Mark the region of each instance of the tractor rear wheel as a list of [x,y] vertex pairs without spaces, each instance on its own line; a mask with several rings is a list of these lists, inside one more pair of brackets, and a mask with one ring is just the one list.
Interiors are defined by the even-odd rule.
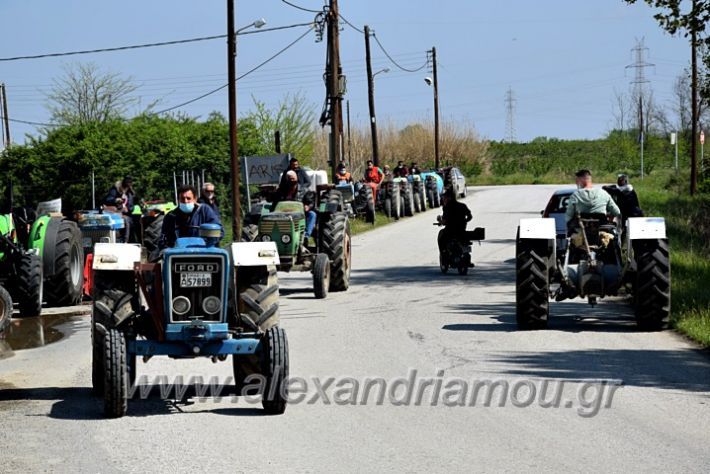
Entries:
[[332,214],[323,227],[322,238],[322,248],[330,260],[330,283],[329,289],[332,291],[346,291],[349,287],[351,264],[351,231],[348,216],[345,214]]
[[519,329],[543,329],[547,327],[549,312],[549,299],[550,285],[548,268],[550,256],[548,240],[532,239],[519,240],[516,246],[516,321]]
[[433,189],[433,199],[434,207],[436,208],[440,207],[440,197],[439,193],[437,189]]
[[671,296],[671,283],[669,245],[667,239],[655,239],[657,240],[638,241],[634,242],[634,252],[637,265],[636,280],[634,287],[634,295],[636,303],[635,314],[639,328],[653,331],[667,328],[669,323]]
[[143,245],[147,250],[149,255],[158,248],[159,240],[162,230],[162,226],[164,218],[164,214],[160,214],[154,217],[145,219],[150,219],[148,225],[144,227],[143,234]]
[[429,208],[435,208],[434,203],[434,192],[429,186],[426,190],[426,197]]
[[410,217],[413,216],[413,195],[410,184],[405,187],[403,198],[403,210],[404,216]]
[[262,355],[262,372],[266,379],[265,391],[262,395],[262,406],[267,414],[284,414],[288,398],[287,387],[288,389],[289,364],[288,343],[285,331],[279,327],[271,327],[264,336],[264,351]]
[[47,277],[45,292],[48,306],[67,306],[77,304],[81,301],[83,285],[83,268],[84,260],[81,233],[76,223],[64,219],[58,226],[56,238],[56,247],[54,253],[54,274]]
[[264,267],[240,267],[238,273],[238,325],[248,331],[266,331],[271,327],[277,325],[279,321],[279,288],[276,267],[272,266]]
[[362,187],[364,195],[366,204],[365,211],[365,222],[375,224],[375,203],[374,198],[373,191],[371,187],[367,185]]
[[413,195],[412,193],[414,211],[417,213],[421,212],[425,209],[425,204],[423,208],[422,204],[420,192],[420,185],[418,182],[417,185],[413,187]]
[[313,268],[313,284],[315,297],[318,299],[326,298],[331,284],[331,280],[330,276],[331,270],[329,257],[325,254],[321,253],[316,255],[316,256]]
[[19,306],[19,312],[22,317],[41,315],[43,295],[43,287],[42,264],[40,257],[36,254],[28,253],[21,256],[18,271],[16,283],[16,293]]
[[104,337],[103,347],[104,361],[104,413],[107,417],[114,418],[118,418],[124,416],[127,411],[128,389],[129,380],[127,359],[126,354],[126,343],[124,334],[120,331],[116,329],[108,329]]
[[5,329],[9,324],[12,316],[13,308],[13,304],[11,296],[9,292],[2,286],[0,286],[0,334],[2,334]]

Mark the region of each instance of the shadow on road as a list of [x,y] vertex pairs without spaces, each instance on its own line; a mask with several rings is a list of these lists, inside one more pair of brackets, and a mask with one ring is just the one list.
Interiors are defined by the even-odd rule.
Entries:
[[[578,302],[550,302],[550,318],[548,324],[549,330],[578,333],[583,332],[638,332],[635,321],[631,311],[631,307],[622,302],[618,303],[602,303],[594,307]],[[508,303],[474,304],[467,304],[448,306],[453,312],[468,314],[476,317],[476,322],[444,325],[442,329],[457,331],[491,331],[506,332],[517,331],[515,302]],[[487,320],[482,320],[478,317],[487,317]]]
[[507,354],[499,357],[493,361],[511,366],[501,372],[518,376],[576,380],[587,379],[620,379],[624,385],[631,386],[681,390],[697,392],[708,392],[710,398],[710,360],[707,355],[707,351],[693,349],[675,350],[625,349],[588,349],[556,352],[522,352]]
[[[127,417],[138,417],[185,413],[206,412],[234,416],[265,416],[265,412],[254,406],[244,406],[247,402],[240,402],[240,406],[226,408],[222,405],[211,408],[213,398],[209,396],[203,402],[200,396],[205,394],[194,384],[187,384],[181,388],[153,386],[151,390],[145,390],[145,394],[140,395],[140,388],[145,386],[139,386],[133,398],[129,399]],[[4,409],[3,405],[26,401],[56,400],[47,416],[51,418],[73,420],[100,420],[105,418],[103,414],[103,399],[93,396],[91,389],[86,387],[41,387],[37,388],[12,388],[0,390],[0,413]],[[221,401],[236,402],[237,389],[232,385],[220,385],[210,388],[223,397]],[[184,412],[182,407],[197,404],[203,405],[206,409]]]
[[449,269],[448,274],[442,274],[438,266],[407,266],[383,267],[368,269],[352,269],[351,274],[351,285],[376,285],[380,287],[392,287],[412,283],[430,286],[449,286],[456,281],[466,281],[478,286],[498,286],[508,284],[514,280],[514,271],[511,266],[495,264],[491,265],[484,263],[476,263],[476,267],[469,270],[468,275],[459,275],[455,269]]

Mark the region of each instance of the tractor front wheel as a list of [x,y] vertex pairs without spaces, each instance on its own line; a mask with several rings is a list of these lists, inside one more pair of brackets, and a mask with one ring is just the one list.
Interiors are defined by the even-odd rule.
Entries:
[[313,278],[314,294],[317,299],[322,299],[327,297],[330,285],[330,260],[326,254],[317,254],[313,268]]
[[42,264],[40,257],[35,254],[28,253],[21,256],[16,283],[16,293],[19,305],[19,312],[22,317],[41,315],[43,295],[43,287]]
[[264,344],[262,360],[262,372],[265,377],[265,391],[262,395],[262,406],[267,414],[283,414],[286,408],[288,397],[287,389],[288,387],[289,365],[288,343],[285,331],[279,327],[272,327],[264,336],[263,340]]
[[329,289],[332,291],[346,291],[349,287],[351,263],[351,231],[348,216],[345,214],[332,214],[323,227],[322,238],[322,248],[330,260],[330,285]]
[[4,287],[0,286],[0,334],[2,334],[5,329],[10,323],[11,318],[13,310],[13,304],[12,299],[10,294]]
[[103,349],[104,357],[104,413],[107,417],[114,418],[118,418],[123,416],[127,413],[128,390],[129,379],[125,337],[123,333],[116,329],[108,329],[104,337]]

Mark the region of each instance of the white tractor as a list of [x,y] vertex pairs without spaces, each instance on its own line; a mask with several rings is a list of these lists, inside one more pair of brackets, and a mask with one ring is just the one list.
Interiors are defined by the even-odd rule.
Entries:
[[556,227],[554,218],[537,218],[521,219],[516,240],[516,318],[519,329],[545,329],[548,323],[550,298],[560,301],[569,298],[586,298],[593,306],[601,297],[625,294],[632,295],[638,327],[644,330],[662,330],[669,324],[671,288],[669,247],[664,219],[656,217],[627,218],[623,233],[619,225],[607,222],[606,216],[597,214],[582,214],[576,216],[569,235],[565,252],[557,256]]

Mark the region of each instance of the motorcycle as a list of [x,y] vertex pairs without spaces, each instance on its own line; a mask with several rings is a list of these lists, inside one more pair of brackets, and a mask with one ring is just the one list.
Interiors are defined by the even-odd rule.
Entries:
[[[439,257],[440,269],[442,273],[446,274],[450,268],[457,268],[459,275],[467,275],[469,268],[476,267],[471,258],[473,241],[480,241],[485,240],[485,228],[478,227],[471,231],[465,231],[463,239],[448,239],[445,250],[439,253]],[[437,222],[432,225],[443,226],[442,216],[437,216]]]

